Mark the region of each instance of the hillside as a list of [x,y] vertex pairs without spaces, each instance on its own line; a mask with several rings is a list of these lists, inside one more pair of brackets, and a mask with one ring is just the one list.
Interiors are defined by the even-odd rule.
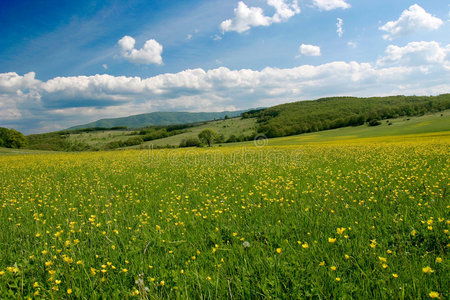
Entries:
[[244,113],[244,117],[256,117],[258,121],[258,132],[269,137],[279,137],[319,131],[351,126],[356,126],[361,125],[367,122],[371,122],[375,125],[377,121],[404,116],[419,116],[429,112],[433,112],[442,111],[450,108],[450,93],[437,96],[401,96],[379,97],[364,98],[348,97],[343,97],[325,98],[312,101],[302,101],[284,104],[261,110],[249,111],[248,113]]
[[[389,142],[394,142],[425,139],[436,138],[436,139],[445,138],[447,139],[450,135],[450,110],[441,112],[426,114],[422,116],[408,117],[403,117],[387,120],[378,126],[370,126],[366,125],[352,126],[335,129],[289,136],[268,139],[265,145],[274,146],[301,145],[318,144],[347,143]],[[242,146],[250,146],[254,145],[253,141],[243,142],[238,144]],[[225,144],[222,146],[235,146],[236,144],[232,143],[230,144]]]
[[68,130],[82,129],[87,128],[93,128],[97,127],[102,128],[124,127],[131,128],[140,128],[158,125],[167,125],[182,124],[202,122],[218,119],[222,119],[226,116],[231,117],[236,117],[247,111],[243,110],[241,111],[208,112],[197,112],[193,113],[189,112],[155,112],[124,117],[119,118],[103,119],[93,122],[87,124],[70,127]]

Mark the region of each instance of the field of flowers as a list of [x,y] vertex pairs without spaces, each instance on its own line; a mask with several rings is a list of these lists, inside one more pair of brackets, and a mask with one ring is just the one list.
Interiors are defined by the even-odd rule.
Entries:
[[407,299],[450,298],[450,263],[447,256],[450,247],[449,155],[450,139],[419,140],[402,143],[337,144],[271,147],[228,148],[171,150],[137,150],[106,152],[0,156],[0,298],[90,299],[105,298],[111,299],[136,298],[147,299],[172,298],[227,298],[238,299],[261,298],[360,298]]

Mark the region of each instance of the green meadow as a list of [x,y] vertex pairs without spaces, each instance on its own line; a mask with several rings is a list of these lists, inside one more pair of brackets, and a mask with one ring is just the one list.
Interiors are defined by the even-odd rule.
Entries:
[[[4,230],[0,231],[0,298],[65,299],[161,299],[194,298],[198,299],[297,298],[370,298],[421,299],[449,297],[449,262],[448,258],[450,217],[449,196],[449,135],[439,131],[446,126],[447,113],[444,118],[427,116],[408,121],[399,119],[390,125],[348,128],[319,133],[331,135],[325,143],[304,143],[306,135],[269,140],[263,143],[234,145],[229,147],[66,153],[19,153],[0,156],[0,224]],[[408,142],[391,136],[384,138],[373,133],[393,130],[408,138]],[[410,124],[430,129],[428,133],[410,134],[407,128]],[[352,143],[347,136],[356,136]]]

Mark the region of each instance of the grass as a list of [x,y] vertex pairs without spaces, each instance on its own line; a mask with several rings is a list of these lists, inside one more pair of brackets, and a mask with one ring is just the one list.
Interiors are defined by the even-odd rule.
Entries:
[[211,149],[135,150],[104,152],[0,156],[0,252],[0,298],[98,299],[103,298],[121,299],[228,298],[238,299],[259,298],[291,298],[425,299],[436,296],[445,299],[449,297],[450,263],[448,259],[450,218],[449,199],[449,135],[443,135],[438,139],[425,135],[410,135],[407,143],[381,138],[368,132],[359,136],[359,144],[331,140],[326,143],[307,143],[294,141],[297,145],[254,147],[216,147]]

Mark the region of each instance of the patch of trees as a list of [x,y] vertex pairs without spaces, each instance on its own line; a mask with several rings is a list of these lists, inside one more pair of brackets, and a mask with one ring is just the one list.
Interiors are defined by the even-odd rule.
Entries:
[[118,131],[127,130],[129,129],[125,126],[116,126],[114,127],[109,127],[111,128],[103,127],[95,127],[79,129],[71,129],[59,131],[59,133],[64,134],[74,134],[91,132],[102,131]]
[[106,150],[110,150],[125,147],[133,146],[142,144],[144,142],[143,138],[139,137],[133,137],[126,140],[120,141],[113,141],[105,145],[104,148]]
[[389,119],[404,116],[416,116],[431,112],[436,112],[450,109],[450,93],[437,96],[399,96],[366,98],[342,97],[325,98],[313,101],[302,101],[280,105],[266,109],[247,112],[248,116],[257,118],[258,127],[257,131],[269,137],[278,137],[325,130],[351,126],[357,126],[367,124],[372,126],[381,120]]
[[187,138],[182,140],[179,145],[179,147],[200,147],[201,145],[201,144],[200,140],[196,137],[190,137],[192,138]]
[[163,138],[183,133],[186,130],[178,129],[174,129],[178,127],[166,128],[161,128],[157,127],[155,128],[149,128],[141,129],[138,134],[142,135],[143,142],[144,141],[149,141]]
[[14,129],[9,129],[1,127],[0,128],[0,147],[13,148],[20,148],[24,147],[27,143],[27,141],[25,137],[21,132],[17,131]]

